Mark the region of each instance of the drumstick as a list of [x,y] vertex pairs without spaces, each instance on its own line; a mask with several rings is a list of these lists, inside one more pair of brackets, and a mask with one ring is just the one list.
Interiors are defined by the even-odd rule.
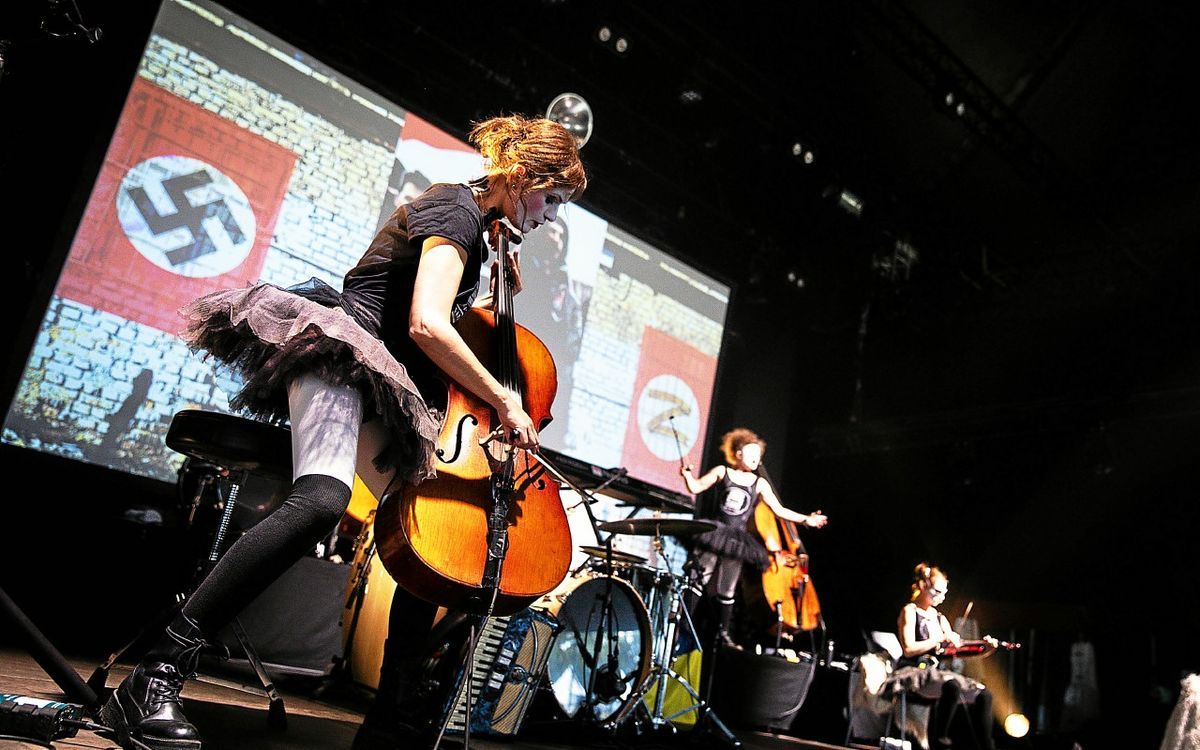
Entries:
[[674,426],[674,420],[675,416],[672,412],[668,418],[669,425],[673,434],[679,456],[681,468],[686,466],[684,453],[682,447],[678,434]]
[[962,619],[964,620],[968,620],[973,607],[973,600],[968,603]]

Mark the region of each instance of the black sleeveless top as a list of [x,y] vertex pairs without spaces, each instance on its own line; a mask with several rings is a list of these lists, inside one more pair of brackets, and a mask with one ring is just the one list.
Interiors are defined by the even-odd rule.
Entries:
[[742,529],[748,525],[748,519],[754,509],[757,498],[757,475],[750,485],[742,485],[734,480],[728,468],[722,480],[718,496],[715,498],[717,505],[714,520],[723,525],[736,526]]
[[[936,612],[931,615],[916,607],[915,637],[917,641],[930,639],[931,635],[930,623],[938,620],[939,616]],[[898,666],[914,666],[932,661],[931,657],[932,652],[925,653],[899,659],[897,663]]]

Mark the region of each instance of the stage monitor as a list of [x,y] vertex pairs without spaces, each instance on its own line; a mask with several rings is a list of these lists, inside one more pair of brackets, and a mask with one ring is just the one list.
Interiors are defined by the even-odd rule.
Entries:
[[[183,408],[226,410],[240,383],[231,374],[187,349],[180,339],[178,308],[203,293],[265,281],[285,288],[316,276],[337,288],[395,207],[435,182],[464,182],[482,174],[481,158],[465,143],[217,5],[196,0],[166,0],[159,13],[4,424],[3,442],[173,482],[182,457],[167,449],[163,439],[174,413]],[[569,205],[557,223],[532,233],[521,246],[525,291],[516,298],[518,319],[546,342],[558,363],[560,386],[543,444],[599,466],[628,468],[630,475],[672,489],[679,489],[677,438],[691,463],[700,464],[730,289],[581,206]]]

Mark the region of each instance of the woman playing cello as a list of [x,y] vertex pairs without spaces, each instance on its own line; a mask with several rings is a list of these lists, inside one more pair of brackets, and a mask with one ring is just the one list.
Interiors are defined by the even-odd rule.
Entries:
[[[468,184],[436,184],[390,217],[357,265],[347,273],[341,294],[317,281],[287,290],[265,284],[206,295],[184,309],[188,342],[238,371],[246,384],[231,404],[266,419],[291,421],[295,480],[287,503],[237,541],[190,599],[162,637],[104,707],[102,717],[126,748],[141,744],[156,750],[199,750],[199,733],[182,713],[178,696],[185,680],[194,673],[204,635],[216,632],[336,525],[347,507],[356,470],[376,497],[383,497],[394,479],[416,483],[433,475],[438,422],[428,404],[439,394],[430,376],[437,368],[495,409],[504,438],[519,448],[537,449],[537,429],[519,401],[487,371],[453,327],[476,299],[480,265],[488,257],[483,232],[492,219],[505,219],[523,233],[554,220],[561,206],[583,193],[587,179],[572,135],[549,120],[512,116],[489,119],[475,126],[469,137],[486,158],[486,175]],[[436,607],[398,589],[393,604],[379,693],[355,742],[356,748],[397,747],[416,734],[403,717],[409,681]]]
[[717,623],[717,639],[723,645],[740,648],[729,634],[738,582],[743,564],[748,563],[764,570],[771,559],[762,540],[748,528],[757,501],[763,501],[781,518],[814,528],[824,527],[828,519],[822,513],[803,514],[784,508],[768,482],[757,474],[766,443],[748,428],[736,428],[722,436],[721,447],[726,463],[712,468],[698,479],[694,477],[690,466],[680,467],[688,492],[697,496],[721,482],[713,507],[698,511],[697,517],[717,521],[717,528],[695,537],[694,550],[707,600],[714,606]]

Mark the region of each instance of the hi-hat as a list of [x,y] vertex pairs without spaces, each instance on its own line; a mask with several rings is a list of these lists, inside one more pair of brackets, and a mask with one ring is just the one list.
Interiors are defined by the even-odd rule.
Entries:
[[[646,558],[633,554],[613,549],[611,553],[613,562],[621,564],[642,564],[646,562]],[[592,557],[602,559],[606,559],[608,554],[607,548],[600,546],[584,546],[580,545],[579,549],[586,554]]]
[[701,533],[715,529],[717,525],[713,521],[672,518],[642,518],[607,522],[597,525],[601,531],[618,534],[657,536],[688,536]]

